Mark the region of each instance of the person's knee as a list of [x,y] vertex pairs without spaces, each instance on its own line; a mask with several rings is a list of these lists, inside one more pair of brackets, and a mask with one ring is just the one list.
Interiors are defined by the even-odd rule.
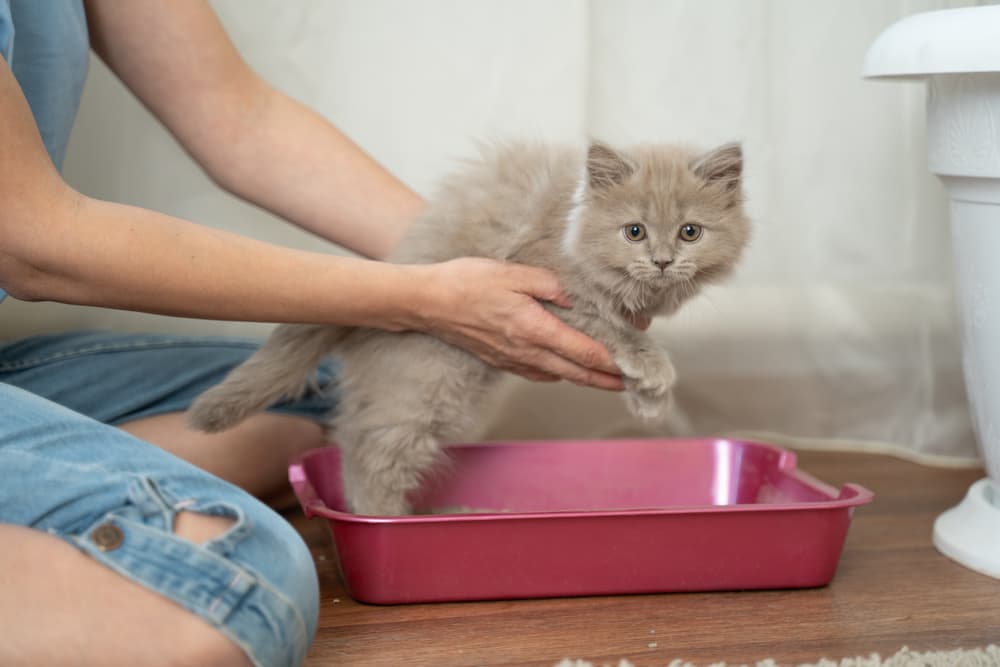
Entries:
[[307,642],[311,643],[316,631],[319,611],[319,586],[314,559],[308,547],[293,526],[275,512],[269,510],[269,520],[264,524],[271,538],[269,548],[273,550],[271,559],[266,570],[266,585],[272,587],[277,595],[287,599],[297,612],[305,626]]
[[[264,664],[297,665],[304,659],[315,633],[318,620],[318,583],[312,555],[297,531],[283,518],[257,501],[249,500],[234,514],[212,514],[186,510],[177,513],[174,526],[175,534],[225,557],[234,565],[239,566],[254,583],[253,590],[247,594],[246,607],[255,609],[255,613],[237,614],[226,621],[227,634],[254,656],[255,661]],[[259,624],[258,617],[268,618],[267,623]],[[265,640],[262,634],[274,634]]]

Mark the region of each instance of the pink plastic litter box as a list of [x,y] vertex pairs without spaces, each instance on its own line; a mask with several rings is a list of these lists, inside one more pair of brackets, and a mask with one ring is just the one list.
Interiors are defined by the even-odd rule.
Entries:
[[358,601],[380,604],[693,591],[813,587],[828,584],[834,576],[854,508],[871,500],[874,494],[859,485],[847,484],[839,491],[797,469],[795,454],[773,446],[725,439],[636,439],[628,440],[503,442],[449,446],[450,467],[431,478],[414,501],[419,509],[432,512],[464,507],[468,513],[380,517],[349,514],[342,499],[339,453],[335,447],[309,451],[290,465],[289,477],[306,515],[328,520],[341,573],[350,595]]

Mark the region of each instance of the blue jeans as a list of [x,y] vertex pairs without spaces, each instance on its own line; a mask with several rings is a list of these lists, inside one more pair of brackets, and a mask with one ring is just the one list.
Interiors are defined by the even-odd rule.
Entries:
[[[318,616],[318,585],[312,556],[296,531],[277,514],[244,491],[110,425],[185,409],[200,392],[214,384],[255,349],[255,343],[231,339],[77,333],[35,337],[0,345],[0,522],[30,527],[58,536],[122,575],[181,604],[235,641],[258,667],[289,666],[302,663],[314,635]],[[221,536],[196,545],[173,534],[173,520],[180,510],[230,517],[236,523]],[[316,384],[322,389],[296,401],[278,404],[272,409],[318,420],[332,409],[332,370],[321,368]]]

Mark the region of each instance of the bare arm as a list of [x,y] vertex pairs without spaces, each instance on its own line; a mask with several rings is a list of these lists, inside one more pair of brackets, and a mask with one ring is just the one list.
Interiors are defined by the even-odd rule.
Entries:
[[[0,58],[0,198],[4,203],[0,218],[0,282],[13,296],[28,300],[50,300],[195,317],[265,321],[344,322],[394,328],[412,327],[413,317],[398,299],[415,296],[409,273],[417,269],[275,247],[240,236],[206,228],[151,211],[87,198],[67,187],[48,159],[25,101],[8,66]],[[364,285],[365,299],[357,298],[357,286]]]
[[372,258],[383,259],[401,236],[408,223],[423,206],[423,200],[321,116],[273,88],[254,73],[237,52],[211,8],[202,0],[87,0],[87,11],[93,49],[168,129],[221,187],[325,238]]
[[[204,227],[155,212],[87,198],[66,185],[49,161],[27,104],[6,62],[0,58],[0,202],[0,285],[17,299],[56,301],[191,317],[253,321],[326,323],[426,331],[462,347],[497,366],[536,379],[562,378],[603,388],[620,389],[622,384],[607,349],[543,311],[536,299],[560,301],[559,285],[548,271],[468,258],[434,265],[404,266],[286,249]],[[305,206],[336,233],[349,218],[368,228],[369,194],[376,201],[406,201],[408,191],[371,161],[359,156],[337,132],[329,145],[341,145],[364,175],[358,188],[348,174],[334,177],[330,201],[341,196],[352,204],[329,218],[322,216],[324,202],[313,199]],[[373,215],[382,228],[397,229],[406,224],[408,204],[393,205]],[[322,179],[308,170],[296,172],[303,181]],[[281,200],[281,187],[262,187]],[[196,6],[193,0],[176,0],[177,7]],[[388,240],[381,249],[368,248],[374,256],[387,250]],[[139,0],[115,7],[141,5]]]

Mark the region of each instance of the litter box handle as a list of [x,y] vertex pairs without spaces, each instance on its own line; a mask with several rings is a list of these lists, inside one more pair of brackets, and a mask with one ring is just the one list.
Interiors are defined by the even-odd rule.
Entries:
[[317,509],[325,506],[316,493],[314,488],[308,479],[301,459],[296,459],[291,462],[288,471],[288,477],[294,493],[304,512],[307,518],[311,517],[317,514]]

